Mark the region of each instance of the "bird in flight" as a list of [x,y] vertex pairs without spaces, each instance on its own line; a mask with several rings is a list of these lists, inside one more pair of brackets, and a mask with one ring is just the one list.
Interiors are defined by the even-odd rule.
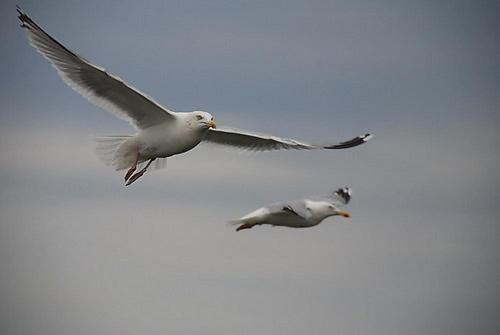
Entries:
[[96,66],[67,48],[48,34],[19,7],[17,7],[21,27],[25,29],[31,45],[49,61],[66,84],[96,105],[129,121],[137,130],[137,134],[126,136],[112,136],[97,138],[97,155],[116,170],[127,170],[124,181],[128,186],[141,177],[154,161],[157,168],[163,166],[167,157],[189,151],[202,142],[209,142],[254,151],[261,151],[285,149],[300,149],[304,150],[321,149],[342,149],[354,147],[364,143],[371,138],[372,134],[365,134],[343,142],[324,145],[315,145],[295,140],[233,129],[216,129],[216,122],[211,114],[203,111],[181,112],[174,112],[162,106],[151,98],[100,67]]
[[260,208],[238,219],[230,222],[231,224],[238,225],[236,231],[252,228],[257,225],[263,225],[282,226],[296,228],[303,228],[315,226],[319,224],[325,219],[331,216],[341,216],[349,218],[351,214],[339,208],[347,204],[350,200],[352,192],[349,187],[340,188],[329,195],[315,198],[305,199],[287,202],[278,202],[265,207]]

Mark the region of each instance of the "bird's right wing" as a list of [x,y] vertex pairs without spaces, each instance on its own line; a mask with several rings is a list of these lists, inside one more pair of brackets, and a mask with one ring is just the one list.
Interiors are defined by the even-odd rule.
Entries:
[[348,204],[351,198],[352,194],[352,189],[348,187],[344,187],[338,189],[330,194],[327,198],[337,204],[344,205]]
[[372,136],[371,134],[366,134],[359,136],[347,141],[334,144],[322,145],[318,145],[310,144],[292,139],[281,138],[269,135],[264,135],[241,130],[220,129],[209,129],[204,139],[204,141],[222,145],[227,145],[253,151],[257,151],[278,150],[283,149],[287,150],[292,149],[300,150],[325,149],[342,149],[354,147],[364,143],[369,140]]
[[22,28],[26,30],[31,45],[37,49],[44,57],[50,61],[64,81],[72,88],[93,103],[131,122],[135,127],[142,129],[171,120],[175,119],[174,113],[166,109],[150,98],[136,89],[128,85],[119,78],[108,73],[102,68],[96,66],[69,50],[48,34],[17,6]]

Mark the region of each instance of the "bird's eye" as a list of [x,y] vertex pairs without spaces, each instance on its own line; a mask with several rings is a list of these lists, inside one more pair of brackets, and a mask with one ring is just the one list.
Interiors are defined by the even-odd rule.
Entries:
[[196,115],[197,120],[202,120],[203,118],[204,117],[200,115]]

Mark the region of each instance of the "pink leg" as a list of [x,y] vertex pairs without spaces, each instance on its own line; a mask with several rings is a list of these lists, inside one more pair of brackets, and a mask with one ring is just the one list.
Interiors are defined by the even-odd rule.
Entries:
[[127,182],[132,175],[135,171],[136,170],[139,158],[139,157],[138,153],[137,156],[133,166],[128,170],[125,176],[125,181]]
[[246,223],[241,225],[235,230],[238,231],[246,229],[250,229],[251,228],[256,224]]
[[132,175],[135,171],[136,169],[136,165],[135,165],[131,167],[127,172],[124,178],[126,182],[127,180],[128,182],[128,180]]
[[150,159],[145,167],[138,172],[131,176],[128,180],[126,184],[126,186],[128,186],[130,185],[142,176],[143,176],[146,171],[151,164],[156,158],[152,158],[154,159]]

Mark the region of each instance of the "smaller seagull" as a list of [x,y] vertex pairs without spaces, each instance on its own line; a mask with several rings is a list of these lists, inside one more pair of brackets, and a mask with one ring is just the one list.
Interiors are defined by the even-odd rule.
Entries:
[[349,187],[339,188],[339,189],[328,195],[316,198],[298,200],[289,202],[280,202],[272,204],[269,206],[260,208],[236,220],[229,222],[232,224],[239,225],[236,231],[245,229],[249,229],[257,225],[268,224],[274,226],[283,226],[295,228],[303,228],[315,226],[319,224],[328,217],[340,215],[349,219],[350,213],[338,208],[347,204],[350,200],[352,192]]

